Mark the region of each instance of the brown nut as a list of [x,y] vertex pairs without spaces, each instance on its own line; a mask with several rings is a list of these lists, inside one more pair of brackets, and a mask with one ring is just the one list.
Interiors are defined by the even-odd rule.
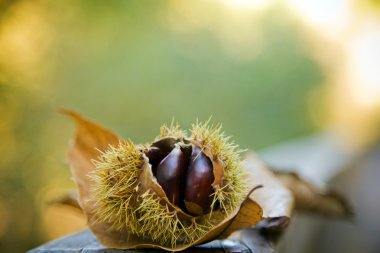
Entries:
[[162,160],[171,152],[169,151],[164,151],[161,149],[157,147],[151,146],[153,147],[150,147],[146,150],[145,155],[147,156],[152,167],[153,174],[156,175],[156,173],[157,167]]
[[169,200],[172,203],[178,206],[182,204],[181,202],[183,198],[183,189],[185,181],[186,171],[188,164],[188,160],[178,145],[158,164],[156,171],[156,177],[158,182],[161,186],[165,192]]
[[198,146],[192,145],[192,153],[190,158],[189,165],[186,175],[186,184],[184,200],[186,208],[191,214],[202,215],[210,211],[210,206],[212,202],[212,198],[213,190],[212,184],[214,180],[213,168],[212,164],[210,160],[202,151]]
[[156,175],[156,170],[158,165],[173,149],[177,140],[176,138],[167,137],[158,140],[152,143],[152,144],[149,148],[145,150],[145,155],[147,156],[152,167],[153,174]]

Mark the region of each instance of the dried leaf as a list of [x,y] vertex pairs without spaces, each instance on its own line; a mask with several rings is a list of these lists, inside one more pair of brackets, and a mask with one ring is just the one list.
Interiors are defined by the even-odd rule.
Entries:
[[[242,229],[251,227],[257,224],[259,221],[262,226],[267,225],[272,230],[282,230],[286,228],[291,217],[294,204],[294,199],[291,192],[283,186],[281,182],[277,180],[275,176],[257,157],[254,152],[250,152],[245,155],[244,166],[247,172],[247,179],[251,187],[259,185],[263,187],[253,191],[249,194],[249,198],[244,201],[238,214],[232,221],[228,228],[224,232],[221,236],[221,238],[225,238],[235,231]],[[264,218],[265,222],[260,222]],[[279,220],[284,222],[275,222]]]
[[[248,228],[252,227],[258,223],[263,219],[263,211],[261,207],[254,201],[249,197],[248,196],[242,204],[240,209],[238,213],[233,219],[231,223],[226,229],[221,236],[217,237],[221,239],[226,238],[231,234],[236,231],[246,228]],[[262,186],[258,186],[258,187],[253,188],[251,192],[261,187]]]
[[77,122],[77,129],[68,151],[67,160],[70,165],[71,170],[78,188],[79,198],[79,202],[87,218],[89,226],[92,231],[100,241],[106,245],[110,243],[111,248],[112,246],[112,242],[116,241],[127,242],[132,245],[138,244],[140,243],[140,239],[128,233],[122,233],[109,230],[108,224],[100,224],[95,222],[96,218],[94,214],[94,210],[96,207],[91,205],[89,201],[90,197],[90,190],[92,187],[92,182],[89,177],[88,174],[96,168],[91,161],[99,156],[99,151],[104,151],[109,148],[110,145],[117,145],[120,140],[115,134],[97,124],[85,119],[75,112],[65,110],[64,113]]
[[83,210],[86,211],[86,205],[88,205],[88,200],[90,195],[89,191],[91,187],[92,182],[89,180],[88,173],[94,170],[94,166],[92,160],[97,158],[99,154],[99,150],[102,151],[106,150],[111,145],[117,145],[119,142],[119,138],[113,133],[97,124],[83,118],[78,114],[72,111],[66,110],[62,110],[63,113],[69,116],[77,123],[77,127],[75,135],[70,144],[69,150],[66,159],[70,166],[73,176],[78,188],[79,198],[79,203]]
[[245,155],[244,164],[245,168],[248,173],[248,181],[250,186],[259,185],[263,185],[263,188],[259,189],[255,191],[250,194],[250,199],[258,203],[262,208],[264,213],[263,214],[264,218],[270,219],[274,219],[280,217],[286,217],[291,218],[294,205],[294,198],[291,191],[285,187],[283,185],[276,177],[257,157],[255,153],[250,152]]
[[296,210],[313,213],[319,214],[332,217],[351,217],[353,214],[352,210],[349,204],[345,198],[337,192],[331,191],[316,187],[302,179],[295,173],[291,172],[275,172],[276,178],[293,193],[295,200],[295,206]]

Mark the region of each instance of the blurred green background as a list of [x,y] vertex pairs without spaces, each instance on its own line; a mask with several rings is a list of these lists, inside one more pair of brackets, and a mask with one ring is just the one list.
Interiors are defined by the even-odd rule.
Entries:
[[[215,1],[47,1],[11,1],[1,0],[0,5],[0,238],[0,252],[22,252],[57,236],[84,226],[84,221],[49,209],[48,202],[74,187],[64,160],[66,147],[73,130],[73,123],[57,111],[62,107],[74,110],[112,129],[124,137],[139,142],[147,142],[157,134],[161,124],[170,122],[173,117],[186,129],[197,119],[205,120],[212,116],[215,122],[221,122],[227,134],[232,135],[242,148],[259,149],[300,136],[305,136],[319,129],[318,121],[323,113],[325,99],[320,93],[325,87],[327,72],[312,52],[307,34],[309,30],[284,4],[276,3],[263,7],[240,9]],[[70,220],[80,220],[79,224],[70,225]]]

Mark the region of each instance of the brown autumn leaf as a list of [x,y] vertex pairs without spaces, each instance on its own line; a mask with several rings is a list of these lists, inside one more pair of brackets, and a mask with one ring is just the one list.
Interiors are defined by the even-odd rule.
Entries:
[[274,172],[277,179],[292,192],[295,199],[295,207],[297,211],[306,212],[332,217],[344,218],[351,217],[353,213],[352,209],[347,200],[340,194],[336,192],[315,186],[308,182],[299,177],[300,176],[293,172],[281,172],[277,171]]
[[86,211],[90,194],[89,192],[92,183],[88,177],[88,173],[94,170],[95,167],[91,160],[96,158],[99,154],[99,150],[106,150],[111,145],[117,145],[119,141],[117,135],[93,122],[84,119],[78,114],[72,111],[66,110],[62,110],[62,112],[72,118],[77,124],[76,132],[74,138],[71,140],[69,150],[66,159],[70,167],[75,182],[78,188],[79,198],[78,197],[79,203],[83,210]]
[[261,221],[263,217],[263,209],[255,201],[250,198],[251,193],[256,190],[263,186],[259,185],[251,190],[251,191],[247,198],[244,200],[238,213],[232,220],[228,226],[218,238],[220,239],[229,237],[232,233],[241,229],[248,228],[252,227]]
[[265,164],[260,161],[254,152],[246,152],[244,159],[244,164],[245,168],[248,173],[248,181],[250,185],[255,185],[259,184],[264,186],[260,189],[251,193],[250,198],[258,203],[262,207],[264,212],[263,216],[267,218],[282,217],[282,216],[291,217],[294,206],[294,200],[292,192],[283,185],[268,168]]
[[[73,176],[78,188],[78,197],[79,203],[85,214],[90,228],[102,244],[109,247],[125,249],[132,248],[158,248],[173,251],[177,251],[182,250],[191,246],[206,242],[214,239],[221,235],[228,227],[238,229],[253,225],[261,220],[261,207],[252,200],[248,200],[244,202],[242,208],[238,208],[232,212],[204,235],[193,242],[188,244],[177,245],[174,247],[169,247],[160,245],[147,238],[141,238],[136,236],[128,231],[118,231],[112,230],[110,224],[96,222],[97,218],[95,212],[97,206],[89,201],[91,198],[91,190],[94,182],[90,180],[89,173],[95,170],[95,165],[91,162],[99,156],[99,151],[104,151],[112,146],[116,146],[120,141],[117,135],[93,122],[86,120],[76,113],[65,109],[64,113],[72,118],[77,124],[77,129],[68,151],[67,160],[70,165]],[[236,216],[238,221],[242,216],[252,218],[249,222],[243,223],[231,223]],[[238,216],[240,210],[245,212]]]
[[274,230],[282,230],[286,228],[289,222],[293,212],[295,199],[294,198],[292,192],[281,183],[264,163],[260,161],[254,152],[250,151],[245,154],[244,159],[244,166],[248,174],[248,181],[250,185],[254,185],[261,184],[263,187],[255,191],[250,194],[250,199],[258,203],[262,207],[263,211],[264,222],[260,222],[261,226],[265,226],[269,229]]

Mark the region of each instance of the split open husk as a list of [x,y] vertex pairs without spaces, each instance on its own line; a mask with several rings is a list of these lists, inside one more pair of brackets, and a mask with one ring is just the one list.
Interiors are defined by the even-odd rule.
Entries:
[[[123,140],[111,131],[106,129],[95,123],[85,119],[78,114],[71,111],[63,111],[77,123],[76,133],[70,144],[67,160],[70,166],[74,180],[78,188],[79,204],[87,218],[89,227],[101,243],[107,247],[123,249],[140,248],[158,248],[171,251],[180,251],[192,246],[204,243],[212,240],[225,238],[235,231],[253,226],[264,219],[282,217],[286,220],[290,220],[294,204],[293,194],[280,183],[258,158],[253,154],[247,155],[244,165],[246,172],[248,185],[251,190],[247,191],[247,195],[235,209],[223,214],[215,212],[213,225],[197,238],[190,242],[169,244],[164,245],[146,236],[139,236],[132,232],[125,229],[119,230],[113,228],[112,224],[105,222],[99,222],[97,207],[93,200],[94,181],[89,177],[96,168],[93,161],[97,159],[101,153],[119,145]],[[142,171],[139,177],[140,182],[138,191],[143,191],[151,190],[158,194],[165,201],[165,194],[157,183],[146,160],[142,165]],[[166,204],[170,207],[170,202]]]

